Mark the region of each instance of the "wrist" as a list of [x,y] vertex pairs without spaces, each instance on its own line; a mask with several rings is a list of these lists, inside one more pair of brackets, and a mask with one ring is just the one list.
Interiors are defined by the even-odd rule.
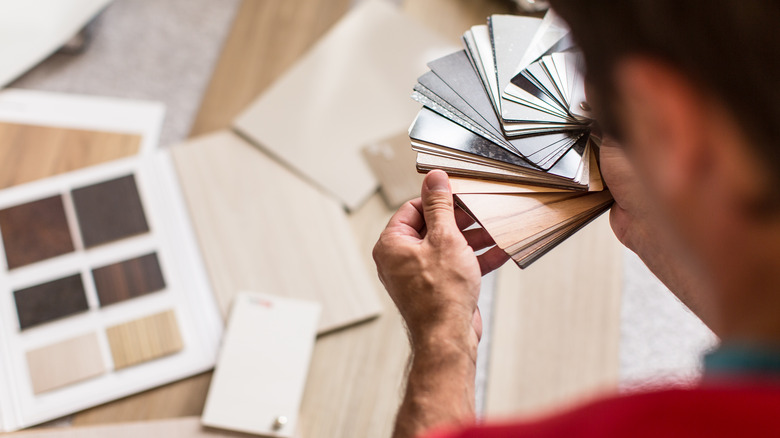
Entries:
[[440,357],[461,357],[475,364],[477,359],[477,352],[479,339],[473,327],[470,323],[456,323],[444,324],[429,328],[430,329],[411,335],[412,350],[413,356],[425,356],[430,355]]

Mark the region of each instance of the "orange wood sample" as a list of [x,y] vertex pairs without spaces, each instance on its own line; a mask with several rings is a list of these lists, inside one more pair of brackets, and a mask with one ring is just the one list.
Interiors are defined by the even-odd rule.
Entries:
[[133,155],[139,151],[141,135],[110,132],[96,131],[0,122],[0,189],[36,180]]

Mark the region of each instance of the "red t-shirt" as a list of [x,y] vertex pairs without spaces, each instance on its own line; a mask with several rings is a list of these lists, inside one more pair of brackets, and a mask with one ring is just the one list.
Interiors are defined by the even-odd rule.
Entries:
[[769,386],[736,386],[704,387],[689,389],[673,389],[614,397],[595,402],[562,414],[533,422],[513,424],[492,424],[469,427],[461,430],[428,434],[425,438],[499,438],[520,437],[543,438],[581,437],[589,438],[628,437],[634,438],[655,437],[780,437],[780,386],[773,384]]

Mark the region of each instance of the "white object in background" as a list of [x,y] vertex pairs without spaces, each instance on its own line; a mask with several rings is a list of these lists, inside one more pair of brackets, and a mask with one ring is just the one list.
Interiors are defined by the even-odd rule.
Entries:
[[203,425],[275,437],[290,437],[294,434],[317,330],[317,326],[321,307],[315,302],[284,298],[266,294],[243,292],[236,295],[219,358],[209,391],[202,419]]
[[4,86],[12,81],[53,53],[79,32],[88,22],[112,0],[0,0],[0,87]]

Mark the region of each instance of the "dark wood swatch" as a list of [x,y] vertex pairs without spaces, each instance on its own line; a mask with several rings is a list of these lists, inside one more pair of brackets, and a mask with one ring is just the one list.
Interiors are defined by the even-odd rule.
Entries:
[[38,285],[15,291],[14,296],[21,330],[37,325],[88,310],[88,306],[81,275],[77,274]]
[[67,253],[72,252],[74,247],[64,209],[62,197],[58,195],[0,210],[0,226],[9,270]]
[[84,244],[88,248],[150,231],[149,230],[144,212],[133,174],[112,180],[73,190],[72,195]]
[[165,288],[165,283],[156,252],[147,255],[95,269],[92,271],[101,307],[139,296],[158,291]]

